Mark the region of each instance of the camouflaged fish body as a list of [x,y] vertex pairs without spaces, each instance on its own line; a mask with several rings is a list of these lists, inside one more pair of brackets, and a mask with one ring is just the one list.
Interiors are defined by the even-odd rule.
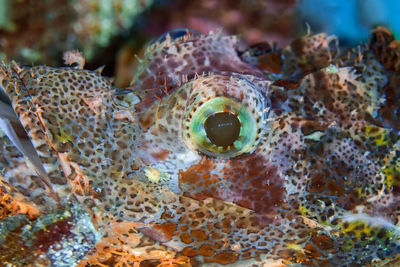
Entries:
[[[12,161],[11,153],[18,154],[4,135],[2,141],[9,148],[3,156],[4,179],[44,213],[70,203],[76,198],[91,212],[100,232],[104,233],[103,242],[110,239],[118,225],[130,225],[118,239],[122,248],[112,257],[99,254],[100,247],[96,247],[81,264],[109,264],[118,257],[136,262],[168,256],[171,264],[204,265],[260,266],[264,264],[315,266],[363,265],[389,261],[397,257],[399,250],[398,140],[397,123],[386,112],[388,85],[396,84],[396,66],[385,61],[392,53],[385,42],[393,41],[388,33],[381,30],[374,35],[381,38],[370,46],[342,52],[331,45],[332,39],[324,35],[306,35],[282,50],[237,52],[237,38],[215,33],[207,36],[192,33],[173,39],[168,36],[151,45],[146,52],[129,89],[115,89],[100,73],[77,68],[52,68],[43,66],[20,69],[17,65],[2,66],[2,85],[12,101],[13,106],[47,172],[47,177],[40,177],[21,162],[21,155]],[[154,249],[158,254],[144,254],[142,247]],[[28,171],[15,172],[17,168]]]

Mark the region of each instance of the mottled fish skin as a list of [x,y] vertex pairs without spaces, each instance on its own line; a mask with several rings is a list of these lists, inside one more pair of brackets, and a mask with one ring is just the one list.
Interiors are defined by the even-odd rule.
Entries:
[[[3,87],[12,101],[12,105],[47,171],[47,186],[26,166],[21,165],[23,159],[3,135],[0,140],[8,148],[0,160],[5,180],[43,213],[68,205],[77,199],[81,206],[88,209],[104,238],[80,265],[111,264],[113,257],[102,254],[104,242],[116,250],[121,259],[137,263],[145,259],[159,259],[183,266],[229,265],[234,266],[260,266],[267,264],[305,266],[341,266],[381,264],[396,258],[400,251],[400,233],[398,228],[400,175],[398,122],[387,114],[386,104],[397,105],[385,98],[398,83],[398,67],[391,56],[397,54],[390,33],[380,28],[375,33],[370,45],[342,51],[331,43],[336,40],[323,34],[303,36],[284,49],[238,52],[238,38],[219,33],[204,35],[191,32],[176,38],[165,37],[148,47],[130,87],[123,90],[114,88],[98,71],[89,71],[78,67],[54,68],[42,66],[20,68],[15,63],[2,67],[0,75]],[[240,123],[240,130],[233,144],[219,145],[213,141],[205,122],[216,113],[232,113]]]

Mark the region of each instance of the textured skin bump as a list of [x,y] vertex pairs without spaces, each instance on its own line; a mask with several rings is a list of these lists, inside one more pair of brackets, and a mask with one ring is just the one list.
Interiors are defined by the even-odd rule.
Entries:
[[[67,68],[2,66],[1,73],[2,83],[26,132],[48,171],[48,185],[44,184],[23,160],[22,156],[2,134],[0,141],[5,151],[0,159],[4,182],[3,189],[16,199],[23,196],[42,214],[51,213],[55,208],[73,206],[86,211],[102,237],[79,264],[83,266],[158,264],[185,266],[261,266],[265,264],[304,266],[348,266],[381,265],[396,260],[400,252],[399,230],[400,200],[400,152],[398,114],[390,109],[399,106],[398,44],[387,30],[377,29],[368,46],[339,50],[334,39],[323,34],[303,36],[284,49],[257,50],[257,45],[246,51],[238,51],[238,39],[215,32],[207,36],[189,32],[173,39],[167,36],[149,46],[130,87],[122,90],[114,88],[99,72],[75,68]],[[219,97],[228,100],[222,111],[229,112],[235,108],[247,110],[254,122],[255,137],[246,141],[247,148],[228,155],[219,152],[207,153],[194,138],[206,132],[201,126],[190,128],[196,110],[215,111],[206,104]],[[49,187],[58,195],[55,199],[49,192]],[[4,198],[8,208],[12,201]],[[16,211],[8,209],[6,215]]]

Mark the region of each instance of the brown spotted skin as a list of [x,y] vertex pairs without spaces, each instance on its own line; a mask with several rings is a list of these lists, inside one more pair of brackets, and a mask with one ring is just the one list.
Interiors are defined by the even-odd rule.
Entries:
[[[20,69],[17,65],[3,66],[1,72],[2,85],[12,101],[13,106],[48,172],[50,185],[57,194],[58,200],[47,194],[48,190],[23,161],[22,157],[3,135],[0,140],[5,152],[0,159],[4,180],[44,213],[79,200],[81,207],[90,210],[103,238],[79,265],[84,266],[112,265],[119,262],[136,263],[146,260],[183,266],[261,266],[265,264],[305,266],[356,266],[384,264],[399,256],[400,250],[398,220],[400,213],[400,145],[397,131],[400,127],[395,113],[387,108],[399,105],[397,93],[399,47],[387,30],[377,29],[369,45],[342,51],[335,46],[335,39],[322,34],[304,36],[282,50],[255,51],[257,47],[238,53],[238,39],[215,32],[207,36],[194,34],[153,44],[147,50],[130,87],[124,90],[116,89],[99,73],[78,68],[54,68],[43,66]],[[208,154],[194,141],[197,133],[190,132],[189,127],[196,110],[219,96],[233,99],[248,111],[254,120],[256,133],[246,151],[232,155],[221,153]]]

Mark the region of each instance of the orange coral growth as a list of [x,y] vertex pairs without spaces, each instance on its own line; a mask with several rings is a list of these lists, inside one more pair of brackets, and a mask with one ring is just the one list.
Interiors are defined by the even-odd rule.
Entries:
[[178,266],[187,267],[191,266],[189,258],[182,256],[176,256],[174,251],[170,250],[140,233],[134,228],[144,226],[145,224],[126,221],[113,221],[106,230],[106,234],[104,236],[89,253],[86,260],[83,260],[78,263],[77,267],[95,266],[106,267],[104,266],[139,267],[141,263],[149,261],[157,263],[159,267],[170,266]]
[[27,215],[31,218],[34,218],[40,215],[40,211],[34,206],[32,204],[28,203],[24,200],[22,196],[21,195],[21,199],[18,198],[18,194],[17,196],[11,196],[9,190],[7,190],[6,186],[1,184],[1,181],[0,183],[0,219],[3,219],[9,216],[16,215],[14,214],[22,213]]

